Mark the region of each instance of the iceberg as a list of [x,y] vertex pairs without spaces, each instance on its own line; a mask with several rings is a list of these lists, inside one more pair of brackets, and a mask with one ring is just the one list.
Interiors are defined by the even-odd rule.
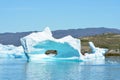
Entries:
[[24,54],[22,46],[17,47],[13,45],[4,45],[0,44],[0,58],[26,58]]
[[[47,27],[44,31],[40,32],[31,33],[31,34],[22,38],[21,39],[21,43],[23,47],[25,53],[28,59],[32,60],[39,59],[53,59],[51,60],[61,59],[59,60],[63,59],[67,60],[72,58],[82,60],[83,56],[80,51],[81,45],[80,47],[81,43],[80,40],[72,37],[72,36],[69,35],[65,37],[58,39],[54,38],[52,35],[52,34],[51,30]],[[45,54],[46,52],[47,51],[56,51],[56,55],[53,54],[55,53],[49,53],[53,55],[49,55]]]
[[33,61],[37,60],[46,61],[72,61],[86,61],[94,59],[103,59],[105,58],[104,55],[108,50],[109,49],[96,47],[95,46],[93,43],[94,42],[89,42],[89,44],[91,51],[90,53],[81,54],[81,43],[80,39],[74,38],[73,37],[69,35],[59,39],[54,38],[52,35],[52,33],[48,26],[41,32],[35,32],[28,35],[20,39],[22,45],[17,47],[13,45],[4,45],[0,44],[0,58],[19,58],[26,59],[26,57],[28,61]]
[[104,55],[108,50],[109,49],[96,47],[95,46],[93,42],[89,42],[90,50],[91,48],[91,53],[85,53],[84,60],[93,59],[104,59],[105,58]]
[[24,51],[25,54],[28,60],[46,60],[48,61],[53,60],[51,61],[56,60],[72,60],[85,61],[91,59],[98,59],[98,58],[102,59],[103,58],[104,60],[104,55],[107,51],[107,49],[103,48],[99,48],[94,46],[93,42],[89,42],[90,50],[91,48],[91,53],[85,53],[85,55],[81,54],[81,43],[80,39],[73,38],[73,37],[69,35],[59,39],[54,38],[52,35],[52,34],[51,30],[47,27],[44,31],[40,32],[31,33],[31,34],[22,38],[21,39],[21,43],[23,47]]

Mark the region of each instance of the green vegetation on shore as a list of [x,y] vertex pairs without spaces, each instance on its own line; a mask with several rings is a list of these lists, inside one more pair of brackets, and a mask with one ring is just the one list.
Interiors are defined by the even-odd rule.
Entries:
[[89,52],[90,50],[88,42],[91,41],[95,44],[96,47],[105,48],[109,49],[109,50],[106,54],[105,56],[120,56],[120,34],[108,33],[104,33],[104,34],[92,36],[83,37],[79,38],[81,39],[82,48],[82,52]]

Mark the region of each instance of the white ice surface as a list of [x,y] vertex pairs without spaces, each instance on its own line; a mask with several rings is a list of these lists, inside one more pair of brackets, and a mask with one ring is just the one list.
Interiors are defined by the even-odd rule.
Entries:
[[17,47],[12,45],[4,45],[0,44],[0,58],[25,58],[25,57],[22,46]]

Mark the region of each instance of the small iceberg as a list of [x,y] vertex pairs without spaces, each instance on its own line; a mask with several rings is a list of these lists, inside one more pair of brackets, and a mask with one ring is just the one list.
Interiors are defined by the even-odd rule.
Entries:
[[91,51],[90,53],[85,53],[84,56],[84,60],[97,59],[104,59],[105,58],[104,55],[108,50],[109,49],[96,47],[95,46],[93,42],[89,42],[89,44]]
[[22,46],[17,47],[13,45],[4,45],[0,44],[0,58],[8,58],[6,59],[11,58],[26,58],[24,54],[24,52]]

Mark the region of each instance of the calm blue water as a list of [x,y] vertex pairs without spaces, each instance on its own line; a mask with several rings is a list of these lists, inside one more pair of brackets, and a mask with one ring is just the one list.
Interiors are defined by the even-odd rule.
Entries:
[[24,60],[12,59],[7,60],[0,59],[0,80],[120,80],[120,57],[108,57],[104,60],[96,60],[85,62],[32,62],[28,63]]

